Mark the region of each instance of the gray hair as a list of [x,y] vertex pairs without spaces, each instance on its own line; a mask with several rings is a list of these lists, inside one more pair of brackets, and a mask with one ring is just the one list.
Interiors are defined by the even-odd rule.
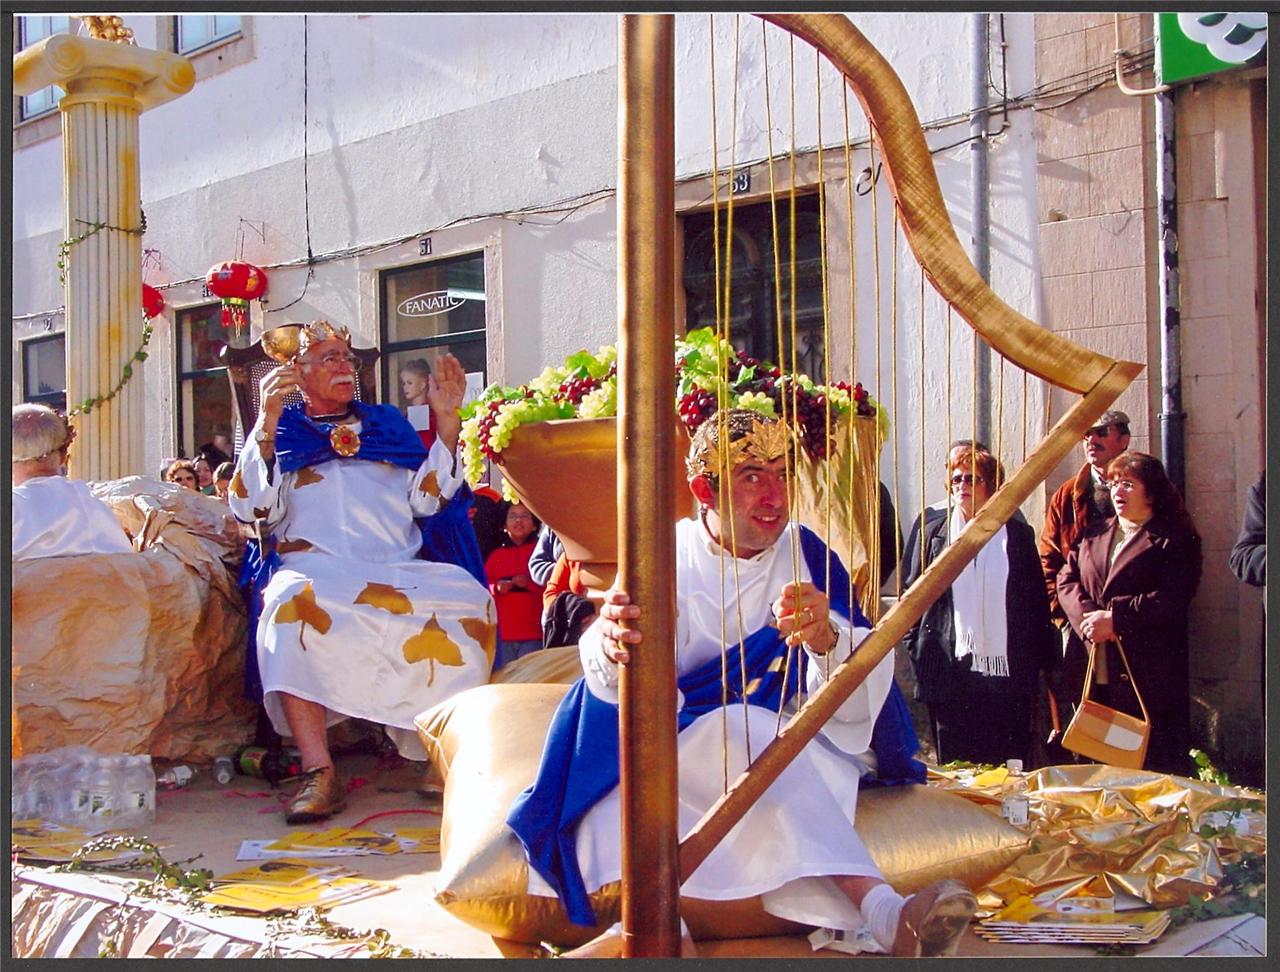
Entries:
[[12,412],[12,462],[18,462],[44,459],[64,447],[70,439],[68,426],[65,419],[48,406],[32,403],[25,403],[14,406]]

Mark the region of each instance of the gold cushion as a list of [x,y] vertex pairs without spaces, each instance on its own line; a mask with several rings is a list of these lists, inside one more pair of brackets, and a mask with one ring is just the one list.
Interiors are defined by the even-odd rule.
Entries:
[[574,645],[538,650],[513,661],[494,672],[490,684],[511,683],[549,683],[570,685],[583,675],[578,647]]
[[[581,944],[618,920],[619,893],[616,881],[590,895],[600,926],[590,929],[571,924],[557,899],[527,894],[527,863],[521,846],[504,821],[514,798],[534,779],[549,722],[567,687],[561,684],[492,684],[465,691],[421,714],[414,722],[432,761],[446,781],[441,835],[442,861],[435,900],[456,917],[496,937],[525,942],[545,941],[567,947]],[[1027,846],[1026,836],[966,799],[928,786],[866,788],[858,797],[857,828],[872,857],[895,889],[907,894],[943,877],[955,878],[976,889],[1015,860]],[[682,899],[681,912],[695,939],[745,938],[798,933],[803,927],[765,913],[758,898],[727,902]]]

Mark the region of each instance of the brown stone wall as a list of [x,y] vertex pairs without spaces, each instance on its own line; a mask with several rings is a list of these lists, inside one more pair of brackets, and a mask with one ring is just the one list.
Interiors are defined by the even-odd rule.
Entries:
[[[1225,565],[1240,525],[1245,491],[1261,471],[1264,458],[1261,407],[1264,285],[1258,211],[1264,204],[1256,128],[1265,123],[1262,85],[1240,74],[1177,89],[1175,115],[1182,316],[1182,369],[1187,501],[1204,540],[1204,576],[1191,612],[1195,741],[1228,767],[1249,775],[1262,756],[1261,685],[1261,599],[1258,591],[1240,586]],[[1112,81],[1075,99],[1046,97],[1036,115],[1044,325],[1092,349],[1147,364],[1147,370],[1117,402],[1132,417],[1132,448],[1160,454],[1160,327],[1153,97],[1124,95]],[[1116,46],[1112,14],[1037,14],[1036,84],[1099,79]],[[1151,48],[1152,18],[1150,14],[1122,14],[1120,46],[1134,53]],[[1050,490],[1075,472],[1083,458],[1077,453],[1048,479]],[[1155,78],[1149,72],[1125,77],[1132,88],[1153,87]],[[1054,393],[1051,418],[1056,419],[1068,406],[1066,395]]]

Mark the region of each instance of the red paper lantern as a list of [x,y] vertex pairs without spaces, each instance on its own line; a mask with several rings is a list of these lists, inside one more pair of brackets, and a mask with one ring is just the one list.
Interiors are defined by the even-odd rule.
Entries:
[[145,317],[151,319],[161,314],[167,305],[162,293],[155,288],[144,283],[142,287],[142,305]]
[[211,267],[206,276],[205,284],[208,291],[222,300],[221,324],[225,327],[234,326],[238,331],[248,323],[248,301],[266,296],[268,283],[265,271],[251,264],[240,261],[227,261]]

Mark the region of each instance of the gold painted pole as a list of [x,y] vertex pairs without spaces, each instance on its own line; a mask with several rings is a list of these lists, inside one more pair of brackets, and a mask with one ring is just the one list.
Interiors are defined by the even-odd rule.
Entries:
[[1075,446],[1082,435],[1143,369],[1139,364],[1121,361],[1115,363],[1098,384],[1072,407],[1010,480],[1001,487],[951,546],[929,566],[850,657],[833,672],[830,680],[803,705],[800,711],[687,835],[680,848],[681,880],[687,879],[718,843],[881,660],[891,652],[910,627],[951,583],[1032,491]]
[[620,675],[620,753],[622,818],[621,903],[624,957],[678,956],[680,952],[677,807],[674,578],[676,509],[669,485],[675,473],[674,410],[674,116],[673,17],[669,15],[622,16],[619,39],[618,299],[619,317],[619,409],[618,436],[619,584],[643,610],[644,640]]

